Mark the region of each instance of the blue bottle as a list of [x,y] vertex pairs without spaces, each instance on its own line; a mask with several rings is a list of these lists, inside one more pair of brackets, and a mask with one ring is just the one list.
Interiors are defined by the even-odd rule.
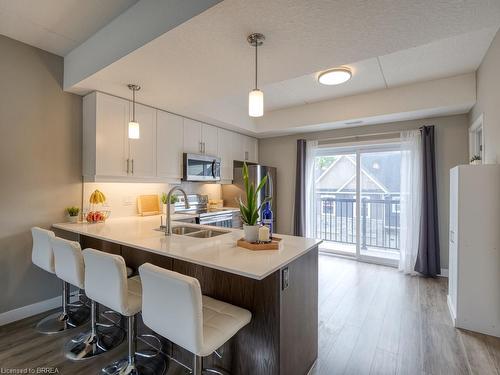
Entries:
[[268,227],[270,231],[270,235],[272,238],[273,228],[273,213],[271,209],[271,205],[270,202],[266,202],[264,207],[261,213],[262,223],[262,225],[264,225]]

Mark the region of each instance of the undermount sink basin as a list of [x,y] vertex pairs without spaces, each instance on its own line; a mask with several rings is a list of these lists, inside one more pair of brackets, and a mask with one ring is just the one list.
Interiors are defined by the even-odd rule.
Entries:
[[187,226],[177,226],[172,228],[172,232],[173,234],[182,235],[186,235],[195,232],[199,232],[200,230],[200,228],[196,228]]
[[196,232],[188,234],[186,235],[190,237],[203,238],[209,238],[221,235],[228,233],[229,232],[224,231],[220,231],[208,229],[209,230],[200,230]]
[[[172,228],[172,234],[192,237],[199,238],[209,238],[229,233],[228,231],[222,231],[203,228],[199,228],[190,226],[176,226]],[[155,230],[159,231],[163,231],[165,230],[164,226],[159,228],[155,228]]]

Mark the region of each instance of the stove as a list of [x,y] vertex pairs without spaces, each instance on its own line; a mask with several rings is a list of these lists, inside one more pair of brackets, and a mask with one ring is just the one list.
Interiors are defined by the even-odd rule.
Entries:
[[175,209],[176,213],[184,213],[193,215],[197,224],[231,228],[240,227],[239,211],[235,209],[222,208],[218,209],[208,209],[208,195],[192,194],[187,195],[188,201],[190,207],[186,210],[183,196],[177,196],[179,200],[175,205]]

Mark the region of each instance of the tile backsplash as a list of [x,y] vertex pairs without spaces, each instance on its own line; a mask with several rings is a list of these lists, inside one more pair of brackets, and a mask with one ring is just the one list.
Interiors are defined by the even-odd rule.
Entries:
[[[83,205],[84,211],[89,205],[89,198],[91,194],[95,189],[99,189],[106,197],[107,203],[110,207],[111,211],[111,217],[113,218],[137,215],[137,199],[138,195],[155,194],[161,195],[161,193],[166,192],[173,186],[166,183],[113,183],[109,182],[103,183],[85,182],[83,185]],[[180,185],[188,194],[204,194],[209,196],[209,199],[220,199],[221,195],[221,185],[217,184],[210,184],[185,182]]]

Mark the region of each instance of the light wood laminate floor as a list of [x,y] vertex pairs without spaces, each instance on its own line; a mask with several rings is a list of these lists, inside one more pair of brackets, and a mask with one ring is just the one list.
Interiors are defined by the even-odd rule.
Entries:
[[[320,258],[319,303],[319,359],[312,371],[312,375],[357,374],[416,374],[421,375],[500,374],[500,339],[456,329],[452,327],[446,303],[447,280],[404,276],[394,269],[321,254]],[[36,316],[0,328],[0,368],[29,368],[46,367],[57,368],[59,374],[84,375],[97,373],[102,366],[119,354],[115,353],[90,361],[75,363],[65,360],[61,350],[63,344],[73,333],[60,336],[45,336],[36,333],[32,326],[41,318]],[[181,367],[173,365],[167,375],[187,374]]]

